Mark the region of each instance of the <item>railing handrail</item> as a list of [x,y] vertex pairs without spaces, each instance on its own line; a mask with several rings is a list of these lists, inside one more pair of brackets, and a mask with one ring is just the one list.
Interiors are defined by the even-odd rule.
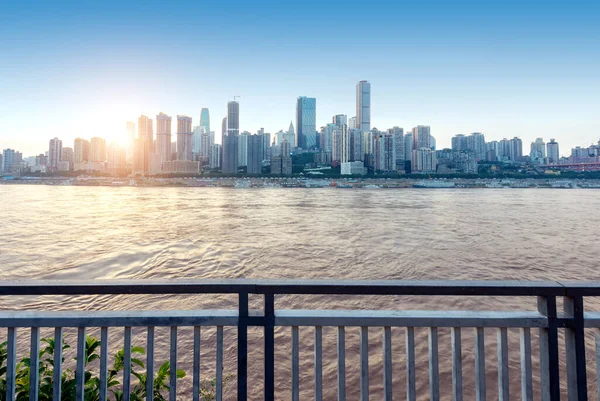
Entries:
[[593,282],[585,281],[547,281],[487,280],[474,281],[454,280],[307,280],[233,279],[205,280],[195,279],[185,280],[142,279],[136,280],[46,280],[0,281],[0,296],[23,295],[91,295],[141,294],[300,294],[359,295],[409,295],[452,296],[600,296],[600,281]]

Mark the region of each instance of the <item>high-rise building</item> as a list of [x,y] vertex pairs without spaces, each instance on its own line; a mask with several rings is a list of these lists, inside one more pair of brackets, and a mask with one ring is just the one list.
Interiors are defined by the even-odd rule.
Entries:
[[558,163],[560,159],[559,149],[559,145],[555,140],[553,137],[547,144],[547,156],[549,160],[549,163],[554,164]]
[[227,128],[227,135],[239,135],[240,131],[240,124],[239,117],[240,109],[239,102],[235,101],[229,101],[227,107],[228,105]]
[[339,127],[343,125],[348,125],[348,119],[347,115],[342,114],[338,114],[338,115],[333,116],[332,120],[333,124],[334,124]]
[[84,139],[80,138],[76,138],[74,141],[74,163],[84,163],[89,161],[90,142]]
[[514,138],[510,140],[510,160],[514,161],[518,161],[523,155],[522,148],[522,141],[519,137],[514,137]]
[[172,160],[172,148],[171,135],[172,117],[161,112],[156,117],[156,129],[157,127],[156,136],[156,152],[161,170],[163,163]]
[[343,124],[335,127],[334,136],[341,138],[340,145],[340,152],[339,159],[340,163],[346,163],[351,161],[351,140],[347,125]]
[[271,137],[270,133],[266,133],[264,132],[264,128],[261,128],[257,134],[261,135],[262,141],[262,145],[263,153],[262,160],[266,161],[270,161],[271,155],[270,149],[271,141]]
[[248,162],[248,139],[251,133],[244,131],[239,135],[238,142],[238,167],[247,166]]
[[210,120],[209,109],[207,108],[203,108],[201,109],[200,122],[200,127],[204,127],[204,132],[208,133],[209,131],[210,133]]
[[356,127],[366,132],[371,130],[371,87],[369,81],[360,81],[356,87]]
[[456,134],[452,139],[452,150],[455,151],[463,151],[467,150],[467,137],[463,134]]
[[[153,157],[156,152],[156,146],[154,141],[153,120],[148,117],[142,114],[138,119],[138,139],[143,139],[144,143],[143,160],[143,172],[140,173],[144,174],[149,173],[151,169],[152,161]],[[138,145],[137,149],[140,154],[142,153]]]
[[543,161],[543,160],[546,156],[546,145],[543,139],[544,138],[536,138],[536,140],[535,141],[531,143],[530,150],[530,158],[532,161],[535,160],[539,160]]
[[[337,126],[333,123],[330,123],[321,128],[320,141],[320,149],[325,152],[333,152],[333,133]],[[336,154],[340,154],[337,151]]]
[[332,152],[332,162],[341,162],[342,158],[342,130],[337,127],[338,126],[333,125],[331,134]]
[[413,144],[412,133],[409,133],[404,136],[404,160],[407,161],[413,160],[412,159]]
[[348,125],[349,129],[357,129],[357,124],[356,120],[357,120],[355,116],[348,119]]
[[149,159],[146,153],[148,150],[147,143],[146,139],[142,137],[137,137],[134,142],[134,153],[132,170],[133,174],[145,175],[149,172],[148,168],[148,164]]
[[419,126],[413,128],[412,133],[413,149],[430,148],[431,142],[431,135],[429,126],[423,126],[419,125]]
[[404,129],[396,126],[388,130],[388,134],[394,135],[395,147],[395,156],[396,160],[395,161],[396,165],[402,169],[404,169],[403,163],[404,163]]
[[272,157],[271,164],[271,175],[292,175],[292,159],[290,155],[291,151],[291,144],[287,140],[283,140],[280,145],[281,149],[279,154],[281,155]]
[[98,137],[95,137],[90,139],[90,161],[96,163],[104,163],[106,160],[107,151],[106,146],[106,139]]
[[238,170],[238,141],[239,135],[231,134],[233,135],[226,135],[223,137],[222,156],[222,172],[226,174],[236,174]]
[[467,137],[466,141],[467,149],[474,153],[476,161],[485,160],[486,151],[485,138],[482,133],[473,133]]
[[264,150],[263,145],[263,139],[262,135],[247,135],[247,174],[261,174],[262,170],[262,163]]
[[110,143],[107,149],[107,171],[111,174],[120,175],[125,173],[126,165],[126,151],[114,143]]
[[177,160],[184,161],[192,161],[192,118],[187,116],[179,115],[177,117]]
[[425,147],[413,150],[413,160],[411,164],[411,170],[417,172],[429,172],[431,173],[436,171],[437,163],[436,152],[428,147]]
[[374,167],[376,171],[391,172],[396,170],[395,140],[395,137],[393,133],[380,133],[375,135],[374,136],[373,150],[374,162]]
[[221,168],[221,156],[222,152],[221,145],[219,144],[212,144],[210,150],[209,167],[212,169],[217,169]]
[[227,133],[227,117],[224,117],[222,121],[222,130],[221,135],[222,137],[226,135]]
[[70,163],[69,164],[69,170],[73,171],[74,165],[74,152],[73,148],[69,147],[64,147],[62,148],[61,157],[61,161]]
[[[200,143],[201,141],[200,150],[200,156],[203,157],[210,157],[212,150],[212,145],[214,145],[215,132],[204,132],[201,134]],[[203,131],[204,131],[204,127],[201,127]]]
[[354,128],[349,130],[350,140],[350,161],[364,161],[365,150],[364,149],[364,132],[359,129]]
[[2,159],[2,168],[0,172],[1,173],[7,174],[11,172],[12,166],[15,162],[15,155],[16,153],[14,149],[5,149],[3,150]]
[[316,142],[316,98],[310,98],[303,96],[297,98],[296,117],[297,141],[297,147],[308,150],[316,148],[318,145]]
[[62,149],[62,141],[55,137],[49,141],[48,162],[47,168],[51,171],[58,171],[58,165],[61,159]]

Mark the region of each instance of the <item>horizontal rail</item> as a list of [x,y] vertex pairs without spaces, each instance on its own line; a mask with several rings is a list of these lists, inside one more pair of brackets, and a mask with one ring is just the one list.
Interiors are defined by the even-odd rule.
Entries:
[[334,294],[357,295],[423,295],[442,296],[446,295],[469,296],[589,296],[600,295],[600,282],[518,281],[457,281],[369,280],[272,280],[231,279],[227,280],[98,280],[86,281],[76,280],[54,281],[0,281],[0,296],[15,295],[64,295],[117,294],[195,294],[206,293],[215,294],[219,293],[288,294]]
[[[547,318],[538,312],[472,311],[399,311],[388,310],[384,311],[350,310],[275,310],[275,326],[354,326],[387,327],[520,327],[538,328],[547,327]],[[0,327],[137,327],[160,326],[237,326],[239,322],[238,312],[234,310],[195,310],[177,311],[72,311],[51,312],[27,311],[12,311],[0,312]],[[265,326],[264,318],[256,311],[250,311],[248,321],[249,326]],[[595,324],[600,325],[600,312],[596,319]],[[598,327],[593,324],[588,327]]]

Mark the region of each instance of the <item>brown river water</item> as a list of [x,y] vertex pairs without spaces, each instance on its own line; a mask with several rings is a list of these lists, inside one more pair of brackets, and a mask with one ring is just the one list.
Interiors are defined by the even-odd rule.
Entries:
[[[228,278],[311,279],[417,279],[480,280],[503,279],[536,280],[597,280],[600,225],[600,192],[593,190],[513,189],[447,190],[415,189],[259,189],[88,187],[0,185],[0,267],[3,279],[203,279]],[[277,309],[364,309],[535,310],[535,298],[281,296],[276,299]],[[210,309],[235,308],[235,296],[88,296],[76,297],[46,297],[0,298],[2,309],[63,310]],[[276,399],[291,399],[291,328],[276,328]],[[336,327],[323,328],[324,399],[336,400]],[[249,383],[250,400],[262,399],[262,334],[258,328],[250,328]],[[370,328],[370,400],[382,399],[382,328]],[[301,399],[313,399],[313,329],[301,327]],[[359,400],[358,360],[359,328],[347,328],[347,399]],[[404,399],[406,393],[404,328],[393,328],[394,399]],[[427,367],[427,330],[416,328],[417,392],[419,401],[429,399]],[[450,330],[439,329],[441,399],[451,400]],[[486,329],[487,399],[497,399],[496,330]],[[463,362],[465,399],[474,399],[473,330],[463,329]],[[235,399],[236,345],[235,328],[225,328],[225,375],[233,375],[226,386],[225,399]],[[509,330],[511,399],[520,399],[519,330]],[[202,378],[215,377],[215,328],[205,328],[202,333]],[[179,329],[179,353],[182,367],[189,372],[191,365],[192,328]],[[157,363],[168,359],[168,329],[157,329]],[[537,333],[532,331],[534,398],[539,400],[539,379]],[[588,346],[590,397],[596,396],[594,349]],[[189,400],[190,374],[179,384],[180,398]],[[114,348],[122,347],[122,330],[112,329],[110,340]],[[134,327],[134,344],[145,345],[145,329]],[[26,329],[18,333],[21,354],[30,338]],[[600,311],[600,303],[586,300],[586,308]],[[251,296],[251,308],[261,308],[261,299]],[[74,340],[75,330],[67,329],[67,339]],[[51,335],[52,329],[42,329],[42,337]],[[91,329],[90,334],[99,335],[98,329]]]

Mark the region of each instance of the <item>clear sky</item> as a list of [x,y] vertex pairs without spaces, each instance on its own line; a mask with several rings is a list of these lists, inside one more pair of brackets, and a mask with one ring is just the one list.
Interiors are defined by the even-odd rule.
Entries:
[[47,151],[49,138],[63,138],[63,146],[72,146],[74,137],[101,136],[122,141],[127,120],[136,121],[141,112],[154,118],[160,112],[190,115],[197,126],[202,106],[210,109],[211,129],[219,133],[227,102],[237,94],[240,98],[240,129],[254,132],[261,127],[272,133],[287,128],[294,118],[296,97],[303,95],[317,98],[317,128],[330,121],[333,114],[355,115],[355,84],[362,79],[372,82],[372,126],[383,129],[398,125],[406,130],[419,124],[430,125],[439,148],[449,146],[453,134],[483,132],[488,140],[520,136],[528,153],[529,143],[537,137],[558,139],[563,155],[572,147],[598,141],[600,134],[600,2],[511,1],[495,2],[427,1],[297,1],[229,0],[177,2],[157,1],[36,2],[11,0],[2,2],[0,18],[0,148],[17,148],[27,156]]

